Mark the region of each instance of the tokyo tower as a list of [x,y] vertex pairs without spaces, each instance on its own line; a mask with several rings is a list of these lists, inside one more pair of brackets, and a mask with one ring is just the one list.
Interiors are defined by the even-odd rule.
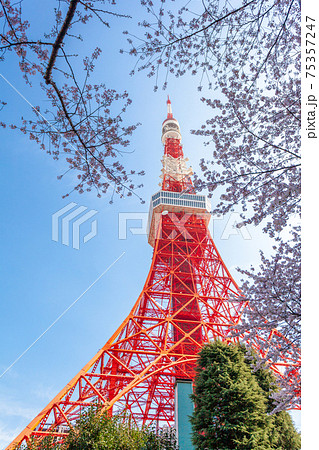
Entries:
[[[49,434],[64,438],[84,410],[97,401],[103,404],[110,414],[125,410],[129,412],[137,425],[176,426],[180,434],[184,433],[186,414],[190,415],[188,400],[191,391],[197,354],[203,345],[214,339],[231,340],[230,332],[236,327],[247,304],[240,295],[238,287],[226,267],[211,237],[208,227],[211,216],[211,206],[207,197],[196,193],[192,183],[192,172],[183,153],[179,123],[173,116],[170,99],[167,103],[167,117],[162,124],[162,141],[164,148],[161,189],[151,197],[148,227],[148,242],[154,248],[151,266],[143,289],[132,309],[119,328],[100,350],[83,368],[30,423],[6,449],[11,449],[26,442],[32,437],[41,438]],[[279,362],[271,367],[279,374],[281,370]],[[282,366],[288,365],[287,358],[283,357]],[[253,342],[254,347],[258,349],[258,342]]]

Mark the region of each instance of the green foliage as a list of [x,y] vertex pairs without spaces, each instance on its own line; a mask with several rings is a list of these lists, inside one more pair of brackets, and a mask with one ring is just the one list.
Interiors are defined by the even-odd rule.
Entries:
[[144,431],[145,441],[143,450],[159,450],[163,449],[168,450],[177,450],[178,448],[175,431],[175,429],[171,428],[167,428],[161,429],[157,432],[152,428],[144,428],[143,433]]
[[104,449],[115,450],[139,450],[143,445],[143,434],[127,420],[123,420],[123,418],[116,416],[112,418],[105,414],[101,414],[98,407],[94,407],[80,417],[75,428],[71,430],[65,442],[65,448],[68,450],[100,450]]
[[163,429],[156,432],[153,428],[146,427],[141,430],[133,424],[131,418],[123,415],[110,417],[107,413],[102,413],[100,405],[94,405],[82,415],[63,443],[57,442],[55,436],[48,436],[40,441],[32,439],[24,450],[50,450],[54,449],[65,450],[174,450],[178,448],[174,429]]
[[[52,436],[47,436],[40,440],[36,438],[31,438],[29,442],[25,445],[22,448],[23,450],[50,450],[54,449],[55,450],[59,449],[64,450],[64,449],[63,445],[55,441],[57,439]],[[15,450],[22,449],[19,445],[15,448]]]
[[[275,406],[272,394],[279,391],[274,374],[268,369],[262,367],[253,373],[258,383],[263,390],[267,401],[267,413],[270,414],[270,425],[271,429],[270,438],[271,447],[274,449],[287,450],[297,450],[301,448],[301,438],[299,433],[295,429],[291,417],[287,411],[281,411],[271,415],[271,413]],[[255,357],[250,358],[246,358],[246,361],[252,368]],[[245,354],[247,353],[245,349]]]
[[274,449],[291,450],[300,449],[300,437],[294,428],[291,418],[287,412],[282,412],[275,414],[270,414],[273,407],[272,393],[278,390],[274,376],[270,371],[263,367],[253,373],[252,367],[255,356],[247,357],[247,349],[241,345],[229,345],[217,340],[202,349],[199,355],[193,399],[195,403],[195,409],[191,419],[193,430],[193,442],[197,449],[240,450],[270,450]]
[[117,416],[110,417],[106,414],[100,414],[98,406],[85,413],[78,422],[76,428],[71,432],[66,440],[66,450],[163,450],[173,450],[177,448],[175,434],[173,430],[160,430],[158,433],[153,429],[145,427],[141,430],[134,425],[129,417]]
[[282,450],[299,450],[301,447],[301,438],[299,433],[295,429],[291,417],[288,412],[284,411],[280,411],[272,416],[272,422],[273,430],[271,436],[271,442],[272,448]]

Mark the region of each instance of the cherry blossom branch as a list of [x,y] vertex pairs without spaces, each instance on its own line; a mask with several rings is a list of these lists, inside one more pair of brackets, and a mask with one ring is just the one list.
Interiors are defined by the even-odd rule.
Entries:
[[7,14],[6,8],[5,7],[3,3],[3,0],[0,0],[1,1],[1,5],[5,16],[8,24],[17,40],[18,40],[18,38],[9,18]]
[[[55,42],[47,42],[43,39],[29,39],[26,33],[30,23],[21,20],[22,10],[9,0],[0,0],[3,11],[4,24],[0,39],[1,60],[7,51],[14,50],[19,60],[19,65],[24,74],[25,81],[29,83],[29,75],[41,74],[46,84],[41,84],[53,108],[50,112],[54,118],[49,122],[40,111],[40,107],[32,107],[38,116],[36,121],[22,119],[22,125],[19,129],[24,133],[28,133],[30,139],[35,141],[55,159],[59,159],[60,147],[64,151],[70,170],[75,169],[79,171],[77,184],[74,189],[82,194],[84,185],[89,192],[93,186],[104,194],[110,187],[109,180],[114,180],[117,194],[135,195],[143,202],[142,198],[134,192],[135,186],[132,182],[131,175],[144,175],[143,171],[131,171],[129,176],[121,161],[109,162],[109,158],[115,158],[129,142],[127,136],[131,135],[137,125],[121,126],[122,115],[131,102],[126,92],[119,94],[114,90],[106,88],[104,84],[87,84],[88,78],[94,68],[94,60],[100,55],[101,49],[94,50],[91,59],[84,57],[85,79],[81,89],[70,59],[71,55],[65,50],[65,36],[72,37],[70,30],[73,25],[78,22],[85,24],[89,18],[97,18],[108,26],[104,20],[102,14],[110,14],[120,18],[127,15],[96,8],[94,3],[77,0],[69,0],[66,14],[62,21],[60,10],[56,11],[56,22],[50,33],[45,33],[45,37],[54,36]],[[121,110],[112,118],[110,108],[113,100],[125,102]],[[67,81],[60,87],[53,76],[53,70],[59,71],[67,80],[72,79],[71,83]],[[26,51],[31,51],[40,63],[32,61]],[[78,7],[79,5],[91,14],[84,13]],[[11,128],[16,130],[17,125],[11,124]],[[80,143],[80,152],[75,148]],[[0,122],[1,126],[5,127],[6,123]],[[46,48],[51,47],[51,52]],[[86,146],[86,141],[91,144]]]
[[289,17],[291,8],[295,0],[291,0],[291,2],[287,12],[286,16],[279,32],[269,50],[263,62],[259,67],[256,74],[253,79],[253,80],[249,89],[250,90],[252,86],[255,82],[261,72],[261,71],[265,65],[274,47],[276,46],[280,39],[280,37],[282,33],[285,28],[285,25]]
[[[49,83],[53,88],[57,95],[59,99],[64,113],[74,134],[76,135],[85,151],[87,150],[91,157],[98,162],[115,182],[123,187],[136,196],[141,200],[143,200],[133,190],[123,184],[105,165],[99,158],[98,159],[92,151],[91,153],[90,147],[87,147],[78,131],[75,127],[71,119],[62,96],[54,81],[51,78]],[[85,158],[84,158],[89,167],[90,165],[88,162],[86,156]]]
[[256,1],[257,0],[252,0],[246,4],[235,10],[230,11],[229,13],[217,19],[213,22],[199,30],[187,35],[180,38],[175,39],[175,40],[162,45],[157,48],[154,48],[154,52],[160,49],[164,49],[168,47],[172,46],[175,44],[191,38],[196,35],[205,31],[220,22],[221,22],[233,14],[235,14],[240,11],[244,9],[248,6]]
[[299,159],[301,159],[301,157],[295,153],[290,151],[289,150],[276,145],[276,144],[268,142],[263,138],[262,137],[257,135],[249,129],[246,125],[241,119],[238,110],[234,107],[236,106],[232,105],[233,107],[234,113],[235,111],[236,116],[243,127],[252,135],[257,139],[262,141],[267,144],[267,145],[272,147],[283,151],[290,154]]
[[130,15],[122,14],[104,10],[99,9],[91,7],[88,2],[84,2],[80,0],[79,1],[79,3],[83,5],[85,9],[87,9],[94,13],[99,19],[103,24],[108,26],[108,24],[100,17],[98,13],[103,13],[111,15],[122,18],[132,18]]
[[[296,164],[294,165],[281,167],[277,168],[273,168],[265,170],[262,170],[254,172],[249,172],[237,174],[236,176],[230,178],[226,178],[219,181],[214,181],[213,183],[217,185],[220,184],[230,183],[238,179],[239,178],[245,178],[252,175],[257,175],[257,176],[268,173],[272,173],[278,171],[284,170],[284,171],[292,169],[301,166],[301,164]],[[209,181],[208,183],[202,183],[204,184],[202,185],[207,187],[210,183]]]
[[4,35],[0,34],[0,37],[8,42],[8,45],[1,46],[0,49],[1,50],[15,46],[30,45],[36,45],[34,44],[40,45],[44,45],[53,46],[54,44],[54,43],[38,41],[28,41],[10,42]]
[[79,0],[70,0],[69,8],[66,15],[64,22],[62,26],[54,44],[50,58],[48,64],[44,77],[46,84],[51,84],[50,82],[52,70],[57,56],[58,51],[62,44],[65,36],[73,18],[75,13],[77,4],[78,4]]

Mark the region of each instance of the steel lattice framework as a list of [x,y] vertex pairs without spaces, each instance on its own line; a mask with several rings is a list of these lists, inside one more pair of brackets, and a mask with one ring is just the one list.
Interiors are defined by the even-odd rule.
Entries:
[[[174,425],[174,382],[179,379],[193,379],[196,356],[203,344],[217,338],[234,341],[229,332],[235,329],[247,304],[240,295],[239,289],[226,267],[209,233],[208,224],[210,216],[209,203],[205,197],[195,194],[191,180],[192,170],[187,168],[182,148],[178,121],[173,118],[170,103],[168,99],[168,116],[163,125],[162,141],[165,147],[163,161],[162,190],[152,197],[149,222],[149,243],[154,246],[152,263],[144,288],[127,318],[105,345],[10,445],[8,449],[27,441],[31,437],[42,437],[51,433],[62,439],[84,410],[94,402],[100,401],[110,412],[128,410],[137,424]],[[278,375],[282,373],[282,367],[294,363],[297,371],[300,363],[291,361],[286,350],[280,362],[271,366]],[[272,346],[272,336],[278,332],[274,330],[266,339]],[[253,346],[260,351],[260,339]]]

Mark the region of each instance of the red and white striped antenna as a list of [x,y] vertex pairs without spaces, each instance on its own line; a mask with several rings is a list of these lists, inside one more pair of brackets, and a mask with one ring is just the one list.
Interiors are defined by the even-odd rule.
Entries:
[[172,119],[173,117],[171,103],[169,96],[168,95],[167,106],[167,119]]

